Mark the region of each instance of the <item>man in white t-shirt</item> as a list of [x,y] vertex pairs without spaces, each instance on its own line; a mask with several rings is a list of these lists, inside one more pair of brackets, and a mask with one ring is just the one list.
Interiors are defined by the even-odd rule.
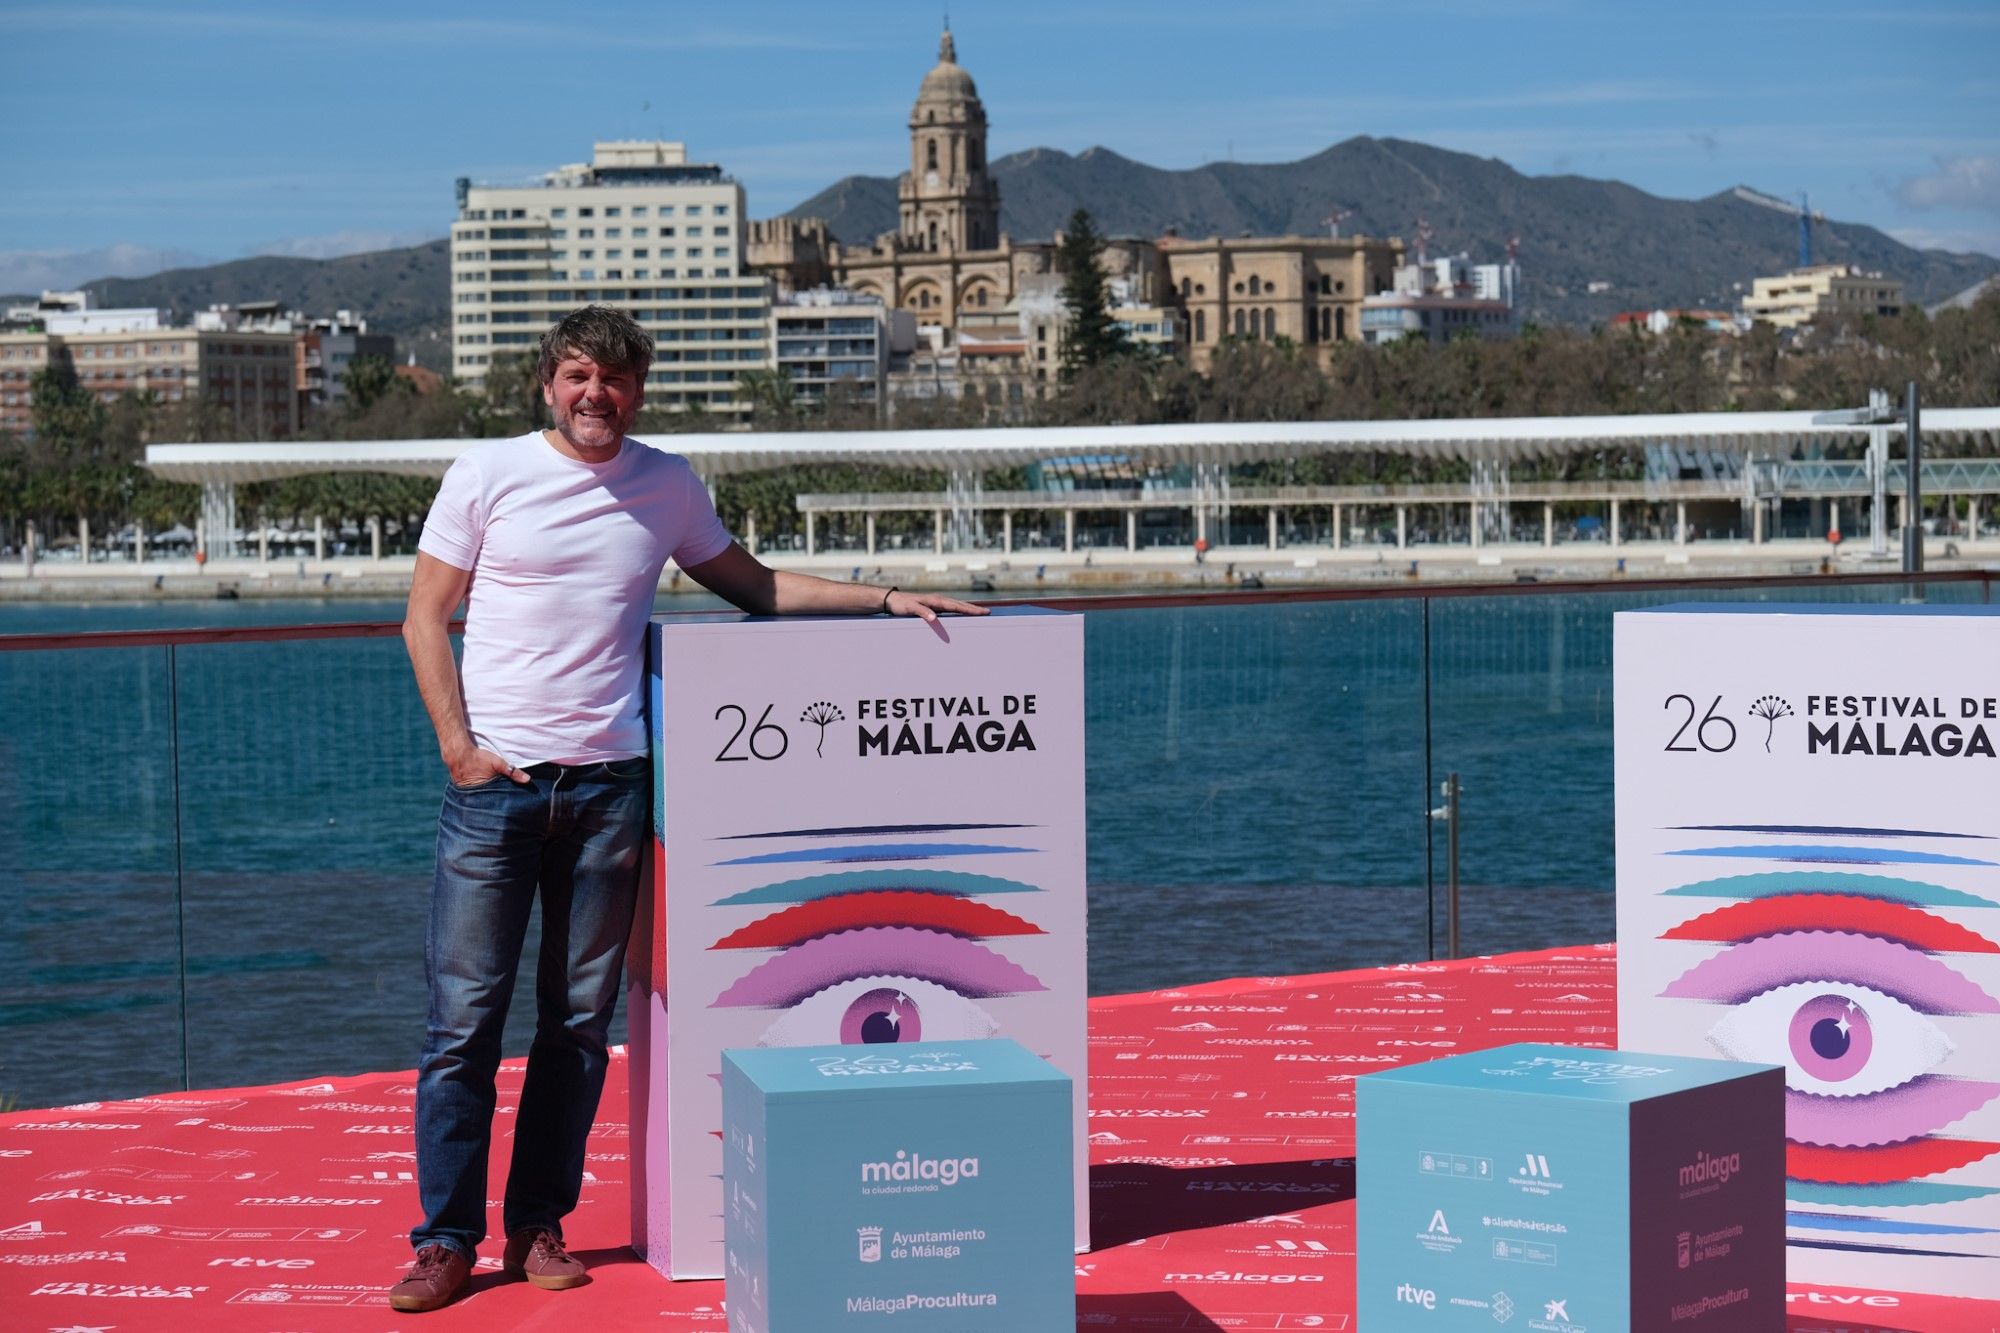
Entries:
[[[540,898],[543,942],[536,976],[537,1024],[519,1104],[503,1208],[505,1273],[556,1290],[586,1282],[584,1266],[564,1249],[560,1224],[578,1202],[586,1143],[605,1077],[607,1031],[613,1013],[650,811],[648,744],[642,710],[643,635],[665,561],[743,609],[758,613],[985,614],[965,602],[772,571],[732,541],[686,460],[629,440],[653,352],[651,339],[626,315],[595,305],[572,313],[543,336],[538,371],[554,429],[474,445],[447,471],[421,538],[403,634],[447,770],[426,945],[429,1015],[416,1089],[417,1169],[423,1220],[411,1233],[417,1261],[388,1297],[401,1312],[433,1310],[463,1294],[486,1225],[487,1171],[501,1035],[532,907]],[[466,608],[462,665],[454,662],[448,624],[462,600]]]

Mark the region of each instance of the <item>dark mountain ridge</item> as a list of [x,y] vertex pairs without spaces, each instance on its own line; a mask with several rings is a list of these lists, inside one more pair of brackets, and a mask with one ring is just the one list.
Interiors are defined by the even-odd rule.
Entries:
[[170,309],[179,324],[212,304],[271,300],[318,317],[346,308],[368,319],[370,331],[397,336],[400,354],[416,351],[419,363],[443,371],[449,362],[449,262],[447,242],[441,238],[420,245],[326,259],[260,256],[208,266],[169,270],[143,277],[99,279],[83,285],[101,307],[150,307]]
[[[1667,307],[1734,307],[1753,277],[1776,274],[1797,264],[1796,218],[1724,191],[1700,200],[1664,199],[1620,182],[1571,175],[1527,176],[1503,162],[1408,141],[1362,137],[1349,139],[1299,161],[1275,164],[1215,163],[1180,171],[1151,167],[1099,146],[1077,155],[1041,147],[997,159],[991,164],[1002,198],[1002,230],[1019,240],[1046,240],[1077,207],[1087,208],[1107,234],[1154,238],[1172,229],[1184,236],[1323,234],[1334,208],[1353,210],[1341,223],[1343,233],[1403,237],[1413,250],[1417,217],[1433,227],[1432,255],[1467,252],[1477,261],[1498,261],[1511,237],[1518,237],[1527,316],[1569,324],[1601,321],[1620,310]],[[2000,258],[1914,249],[1864,224],[1828,221],[1814,226],[1814,262],[1845,263],[1901,278],[1912,301],[1940,302],[2000,269]],[[842,242],[864,244],[896,226],[896,182],[891,178],[852,176],[799,204],[787,216],[825,218]]]
[[[1530,177],[1501,162],[1403,140],[1356,137],[1295,162],[1278,164],[1213,163],[1180,172],[1153,167],[1100,147],[1075,155],[1042,147],[996,159],[1004,230],[1022,241],[1050,238],[1077,207],[1088,208],[1106,234],[1137,237],[1320,234],[1335,207],[1353,210],[1341,223],[1343,233],[1403,237],[1412,249],[1418,216],[1432,224],[1432,254],[1467,252],[1478,262],[1499,260],[1511,236],[1519,238],[1524,314],[1542,322],[1590,324],[1623,310],[1683,307],[1734,308],[1753,277],[1780,273],[1797,262],[1796,218],[1723,192],[1698,200],[1663,199],[1621,182],[1570,175]],[[351,308],[435,370],[449,367],[449,262],[446,241],[325,260],[267,256],[86,284],[103,306],[168,306],[180,320],[212,303],[273,299],[316,315]],[[2000,258],[1911,248],[1864,224],[1830,221],[1814,226],[1814,260],[1849,264],[1901,278],[1913,302],[1935,304],[2000,272]],[[896,226],[896,182],[889,177],[848,176],[795,207],[786,216],[826,218],[841,241],[863,245]]]

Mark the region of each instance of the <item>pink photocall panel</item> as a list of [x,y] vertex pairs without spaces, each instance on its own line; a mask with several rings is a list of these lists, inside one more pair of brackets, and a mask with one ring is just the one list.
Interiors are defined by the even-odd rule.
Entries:
[[1619,613],[1615,630],[1619,1045],[1625,1049],[1718,1056],[1786,1068],[1786,1206],[1790,1280],[1989,1299],[2000,1296],[2000,672],[2000,607],[1839,607],[1710,604]]
[[663,616],[651,625],[650,659],[656,838],[629,957],[634,1244],[656,1270],[678,1279],[722,1276],[720,1051],[730,1048],[1013,1038],[1073,1078],[1077,1248],[1087,1247],[1086,1018],[1083,617],[1023,607],[931,626],[906,618]]

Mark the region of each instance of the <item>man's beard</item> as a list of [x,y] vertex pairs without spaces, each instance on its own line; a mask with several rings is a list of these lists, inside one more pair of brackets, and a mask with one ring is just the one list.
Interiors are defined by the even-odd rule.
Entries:
[[556,429],[574,444],[580,441],[592,442],[595,447],[607,447],[620,441],[636,418],[636,412],[623,415],[612,409],[601,416],[587,416],[576,408],[567,409],[552,407],[551,411]]

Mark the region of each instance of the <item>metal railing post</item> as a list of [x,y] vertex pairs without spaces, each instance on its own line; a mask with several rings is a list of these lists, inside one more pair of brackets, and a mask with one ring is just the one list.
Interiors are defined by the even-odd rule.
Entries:
[[1907,497],[1904,532],[1903,567],[1905,573],[1922,574],[1924,567],[1924,556],[1921,471],[1922,445],[1918,383],[1913,380],[1907,384],[1904,417],[1906,460],[1906,487]]
[[1447,894],[1447,957],[1455,959],[1461,956],[1460,907],[1460,802],[1462,787],[1458,773],[1452,772],[1440,786],[1445,803],[1429,812],[1432,819],[1443,820],[1446,826],[1447,850],[1446,864]]
[[174,897],[182,1090],[191,1089],[191,1075],[185,894],[185,857],[182,794],[182,765],[176,644],[168,643],[165,647],[167,668],[170,753],[170,774],[173,791],[174,825]]

